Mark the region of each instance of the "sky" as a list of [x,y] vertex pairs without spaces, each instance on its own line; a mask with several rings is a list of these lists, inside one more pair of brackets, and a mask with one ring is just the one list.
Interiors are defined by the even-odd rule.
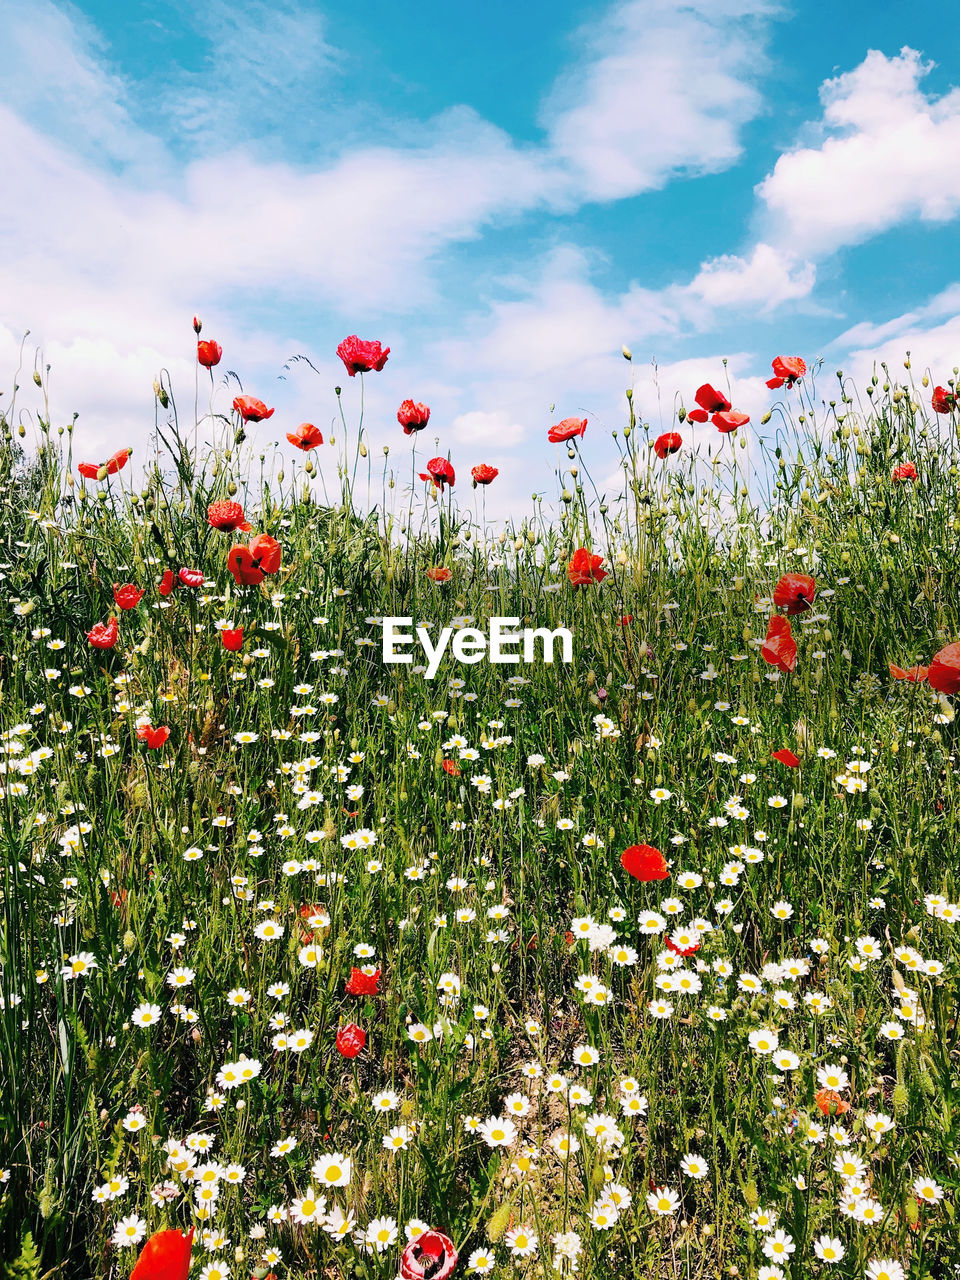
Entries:
[[[700,381],[729,382],[733,403],[758,418],[773,399],[763,382],[777,353],[824,361],[816,391],[831,399],[838,367],[866,379],[879,358],[900,370],[905,350],[942,383],[960,360],[960,30],[943,0],[891,5],[840,0],[830,5],[766,0],[643,0],[410,5],[178,0],[2,0],[0,20],[5,75],[0,79],[0,405],[8,404],[24,335],[25,368],[49,363],[53,424],[76,418],[74,458],[98,461],[125,444],[144,451],[153,425],[153,379],[165,367],[182,404],[194,405],[193,314],[225,349],[222,366],[277,411],[253,438],[266,449],[306,419],[328,434],[341,384],[347,417],[356,420],[361,389],[336,360],[337,342],[353,332],[392,348],[385,370],[366,379],[364,416],[372,454],[388,443],[400,486],[408,482],[410,445],[395,419],[403,398],[428,402],[433,413],[417,455],[451,454],[462,491],[476,462],[500,467],[487,512],[520,518],[535,491],[553,495],[557,453],[545,431],[563,416],[588,417],[583,456],[604,493],[618,484],[610,430],[623,425],[628,370],[619,350],[633,350],[637,411],[656,428],[671,426],[676,394],[689,406]],[[18,408],[39,404],[30,378],[21,374]],[[334,450],[324,447],[317,463],[336,489]],[[227,408],[237,385],[217,387],[216,405]]]

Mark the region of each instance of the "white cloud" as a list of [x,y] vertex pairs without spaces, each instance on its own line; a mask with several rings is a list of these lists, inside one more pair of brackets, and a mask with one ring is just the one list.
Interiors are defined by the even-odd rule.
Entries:
[[762,0],[697,0],[680,6],[669,0],[628,0],[577,34],[578,62],[556,84],[542,112],[551,150],[571,171],[573,181],[596,199],[609,200],[664,186],[677,173],[692,175],[716,172],[737,161],[741,153],[740,128],[759,113],[763,102],[757,84],[764,68],[765,23],[774,7]]
[[960,360],[960,283],[953,283],[922,306],[888,321],[860,323],[839,336],[831,345],[830,350],[837,353],[838,362],[858,385],[863,385],[881,361],[886,362],[893,376],[906,380],[903,362],[909,351],[913,378],[918,383],[924,372],[928,372],[934,383],[945,383]]
[[525,438],[527,431],[525,427],[513,421],[509,410],[498,409],[490,411],[480,410],[473,410],[457,415],[450,424],[455,441],[465,446],[493,446],[499,448],[510,448],[518,444]]
[[767,234],[802,255],[824,255],[846,245],[858,243],[904,220],[917,218],[936,223],[953,218],[960,208],[960,167],[952,161],[960,152],[960,89],[935,98],[925,94],[920,85],[930,69],[917,52],[906,47],[894,58],[872,50],[857,68],[825,83],[820,91],[823,104],[820,145],[801,146],[782,155],[769,176],[757,188],[772,225]]
[[813,264],[798,262],[794,256],[765,243],[755,245],[749,259],[727,254],[706,262],[684,291],[713,307],[735,307],[756,304],[763,310],[771,310],[784,302],[808,297],[816,281],[816,269]]

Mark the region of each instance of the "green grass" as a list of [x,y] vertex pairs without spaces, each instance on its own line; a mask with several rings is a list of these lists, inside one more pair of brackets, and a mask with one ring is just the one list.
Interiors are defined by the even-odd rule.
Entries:
[[[138,1251],[110,1243],[118,1221],[197,1228],[192,1276],[394,1276],[411,1221],[445,1230],[460,1250],[459,1275],[479,1250],[503,1273],[564,1274],[553,1235],[578,1232],[580,1276],[762,1277],[775,1232],[750,1216],[768,1209],[796,1250],[779,1262],[783,1275],[861,1277],[872,1260],[897,1259],[911,1278],[946,1276],[958,1260],[957,928],[930,912],[928,894],[955,902],[958,835],[953,706],[926,686],[890,679],[888,663],[909,667],[960,637],[960,497],[956,419],[930,412],[930,393],[906,368],[859,392],[841,379],[818,394],[810,377],[776,403],[771,419],[722,438],[708,427],[665,463],[629,400],[619,435],[623,491],[598,495],[589,474],[591,435],[559,453],[557,521],[537,501],[503,530],[485,527],[468,495],[411,490],[402,433],[379,475],[350,412],[307,470],[259,453],[273,423],[241,430],[212,403],[201,425],[219,444],[198,458],[166,387],[157,403],[157,458],[99,482],[77,480],[66,430],[39,414],[40,453],[20,454],[17,405],[7,406],[0,462],[0,730],[4,736],[0,1156],[0,1253],[13,1274],[126,1277]],[[380,661],[380,616],[436,621],[502,615],[575,632],[572,666],[442,666],[436,679]],[[260,586],[237,586],[225,564],[234,538],[207,525],[207,504],[236,493],[255,528],[281,541],[283,567]],[[799,653],[793,674],[776,674],[758,653],[781,572],[813,572],[819,588],[813,610],[792,620]],[[333,1152],[351,1160],[349,1185],[325,1187],[326,1210],[354,1214],[355,1234],[270,1218],[323,1183],[311,1165]],[[708,920],[698,952],[666,970],[664,937],[638,924],[655,911],[675,927]],[[669,880],[643,885],[624,873],[619,854],[632,843],[654,844],[672,861]],[[146,590],[138,608],[120,614],[116,649],[91,648],[85,633],[113,610],[114,581]],[[582,545],[606,557],[603,583],[574,591],[565,566]],[[843,1067],[843,1116],[823,1117],[814,1100],[822,1067]],[[861,1197],[875,1223],[845,1211],[838,1155],[857,1157]],[[213,1207],[199,1209],[188,1163],[219,1163]],[[516,1105],[514,1141],[492,1147],[475,1128]],[[781,1071],[748,1038],[773,1029],[798,1065]],[[200,568],[205,585],[157,594],[164,569]],[[217,1072],[245,1056],[261,1064],[252,1081],[223,1090]],[[385,1217],[399,1234],[381,1254],[354,1239]],[[352,967],[381,969],[378,995],[347,994]],[[337,1028],[355,1022],[368,1037],[356,1059],[337,1052]],[[136,738],[142,719],[172,731],[155,752]],[[831,1266],[813,1251],[821,1235],[839,1238],[846,1256]],[[676,1192],[676,1209],[661,1217],[647,1205],[652,1186]],[[274,1035],[312,1032],[303,1052],[275,1051]],[[245,628],[241,652],[223,649],[217,622]],[[61,969],[85,952],[97,967],[68,981]],[[942,1188],[940,1203],[917,1204],[918,1178]],[[679,967],[700,991],[663,992]],[[540,1241],[530,1256],[515,1256],[517,1230]],[[547,1088],[554,1072],[592,1100]],[[917,481],[892,483],[892,469],[913,461]],[[621,1135],[605,1152],[592,1116]],[[405,1125],[404,1148],[385,1150],[384,1134]],[[702,1179],[680,1169],[691,1152],[706,1162]],[[625,1115],[625,1080],[647,1105]],[[125,1188],[105,1204],[94,1192],[114,1178]],[[154,1026],[134,1025],[142,1005],[160,1008]],[[568,1130],[579,1148],[565,1160],[554,1148]],[[799,770],[770,759],[782,747],[797,752]],[[178,966],[194,975],[179,993],[167,979]],[[874,1138],[867,1127],[877,1113],[895,1124]],[[378,1113],[372,1099],[389,1089],[396,1108]],[[256,936],[263,920],[283,927],[274,941]],[[453,571],[442,586],[425,576],[436,565]],[[416,1045],[414,1024],[442,1033]],[[608,955],[614,934],[628,964]],[[383,493],[369,516],[361,497]]]

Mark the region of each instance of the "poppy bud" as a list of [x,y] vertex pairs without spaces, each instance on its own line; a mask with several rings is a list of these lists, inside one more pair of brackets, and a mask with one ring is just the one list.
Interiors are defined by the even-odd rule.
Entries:
[[38,371],[34,371],[33,375],[33,379],[35,383],[38,387],[42,385],[42,380],[40,375]]
[[632,353],[630,349],[624,344],[621,349],[623,357],[628,361],[632,361]]
[[196,334],[200,333],[202,329],[202,324],[198,317],[195,314],[192,321],[193,328]]

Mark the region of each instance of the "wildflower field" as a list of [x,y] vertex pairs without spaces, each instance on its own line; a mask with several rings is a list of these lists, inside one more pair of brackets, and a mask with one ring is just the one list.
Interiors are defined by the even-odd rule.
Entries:
[[[482,1275],[916,1279],[957,1274],[960,1133],[957,998],[960,964],[955,698],[960,688],[960,419],[949,370],[879,369],[867,387],[793,357],[774,360],[768,414],[750,423],[718,367],[715,386],[678,388],[674,420],[650,426],[630,393],[615,437],[623,468],[618,491],[594,487],[588,419],[544,420],[541,448],[556,455],[556,489],[503,525],[486,519],[481,499],[498,474],[480,458],[452,457],[425,404],[403,402],[389,454],[373,457],[360,418],[360,387],[389,357],[377,342],[344,341],[344,388],[322,388],[323,422],[291,424],[219,375],[220,346],[199,340],[198,390],[155,384],[155,449],[88,463],[73,457],[73,425],[20,409],[26,390],[44,403],[46,368],[0,402],[0,714],[3,842],[0,959],[0,1253],[7,1276],[154,1280]],[[484,629],[492,616],[574,633],[573,662],[494,663],[385,664],[380,650],[385,616],[429,626]],[[266,450],[286,437],[297,461]]]

